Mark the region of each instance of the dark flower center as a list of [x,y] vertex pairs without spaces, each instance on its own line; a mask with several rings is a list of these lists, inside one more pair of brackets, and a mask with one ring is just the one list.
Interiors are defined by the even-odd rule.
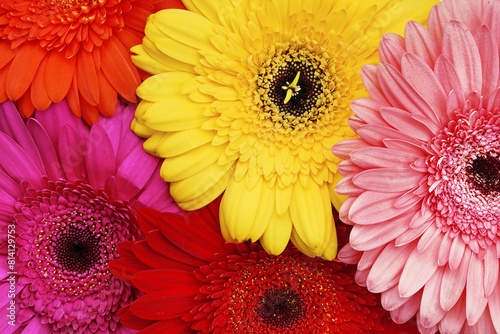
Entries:
[[485,156],[479,156],[475,159],[468,165],[466,169],[469,181],[473,184],[475,188],[485,195],[487,195],[493,192],[500,192],[500,159],[489,154]]
[[274,326],[278,328],[286,328],[291,327],[297,323],[305,314],[305,307],[299,295],[295,291],[288,289],[271,289],[266,291],[260,301],[260,306],[257,310],[257,315],[261,318],[263,322],[270,326]]
[[[316,106],[317,100],[322,92],[322,83],[319,79],[321,75],[321,71],[310,63],[304,62],[288,62],[282,67],[281,67],[271,81],[268,94],[271,101],[275,104],[279,111],[296,117],[301,116],[309,112]],[[300,73],[297,84],[292,87],[289,87],[296,77]],[[289,89],[293,92],[290,99],[287,101],[286,96]]]
[[99,238],[92,234],[91,230],[76,227],[74,226],[70,226],[58,234],[55,245],[53,247],[54,258],[64,271],[80,274],[87,272],[97,264],[100,258],[100,243]]

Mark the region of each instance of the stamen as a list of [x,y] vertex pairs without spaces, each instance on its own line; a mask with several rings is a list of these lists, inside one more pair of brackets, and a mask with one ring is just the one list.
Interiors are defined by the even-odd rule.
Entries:
[[286,96],[284,100],[284,104],[288,103],[290,101],[291,97],[297,95],[301,88],[297,85],[300,75],[300,71],[298,71],[298,72],[291,84],[290,84],[287,80],[286,85],[282,86],[282,89],[287,91]]

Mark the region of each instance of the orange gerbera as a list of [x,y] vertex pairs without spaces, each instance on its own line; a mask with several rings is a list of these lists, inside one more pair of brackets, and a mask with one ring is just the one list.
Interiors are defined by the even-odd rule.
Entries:
[[147,17],[152,13],[165,8],[185,8],[179,0],[0,0],[0,102],[10,99],[17,101],[18,108],[23,116],[29,117],[35,109],[44,110],[51,104],[66,99],[73,113],[90,124],[98,120],[99,113],[105,116],[110,116],[115,112],[117,101],[117,93],[130,102],[136,102],[135,91],[141,80],[141,74],[131,61],[129,48],[141,42]]

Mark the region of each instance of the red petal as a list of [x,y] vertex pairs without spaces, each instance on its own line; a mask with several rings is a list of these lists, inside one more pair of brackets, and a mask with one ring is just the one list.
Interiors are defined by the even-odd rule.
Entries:
[[140,241],[135,243],[133,247],[133,252],[136,257],[145,264],[153,268],[159,268],[157,269],[166,268],[175,268],[185,270],[193,270],[193,267],[183,263],[176,261],[156,252],[149,247],[146,241]]
[[133,329],[138,330],[143,329],[147,327],[156,323],[155,321],[147,320],[142,319],[134,315],[130,310],[130,306],[127,306],[117,311],[117,313],[120,317],[120,322],[127,327]]
[[137,215],[137,220],[140,228],[143,233],[146,234],[153,230],[158,229],[158,221],[157,217],[160,213],[157,211],[151,209],[145,208],[141,208],[143,209],[140,209]]
[[198,304],[193,297],[176,297],[175,292],[171,292],[164,290],[152,292],[140,297],[132,303],[131,310],[135,315],[144,319],[153,320],[163,320],[179,318],[186,314]]
[[131,61],[129,51],[116,37],[112,37],[100,47],[101,55],[102,71],[115,90],[122,96],[129,101],[136,102],[136,97],[135,93],[137,88],[140,83],[140,79],[138,71]]
[[46,54],[46,50],[40,48],[36,42],[28,42],[19,51],[12,62],[7,77],[7,82],[6,91],[10,99],[15,100],[19,99],[25,94],[33,80],[41,61]]
[[109,267],[112,274],[116,276],[121,280],[125,281],[126,283],[131,284],[135,274],[142,271],[150,269],[151,268],[135,258],[119,258],[121,259],[114,260],[109,263]]
[[199,289],[202,284],[195,276],[192,272],[174,269],[154,269],[150,270],[146,270],[139,272],[134,276],[133,281],[134,285],[142,291],[146,293],[162,290],[168,290],[173,292],[173,296],[193,297],[193,298],[199,294]]
[[183,250],[179,248],[173,244],[166,238],[163,235],[159,230],[153,230],[147,234],[147,242],[150,247],[157,252],[166,256],[172,259],[188,265],[192,265],[194,267],[199,267],[207,264],[207,262],[199,259],[190,255]]
[[163,320],[155,323],[139,332],[138,334],[163,334],[167,333],[174,334],[189,334],[193,333],[190,327],[190,323],[175,319],[170,320]]

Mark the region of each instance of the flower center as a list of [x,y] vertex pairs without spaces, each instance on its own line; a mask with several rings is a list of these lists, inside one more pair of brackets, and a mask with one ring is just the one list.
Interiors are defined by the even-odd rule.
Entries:
[[480,156],[473,160],[471,164],[466,169],[468,176],[470,182],[482,193],[486,195],[490,194],[492,192],[500,192],[500,161],[498,157],[494,157],[490,153],[485,156]]
[[62,269],[65,271],[81,274],[86,272],[97,264],[100,257],[100,243],[98,238],[88,229],[78,228],[74,226],[70,226],[65,230],[57,234],[52,250],[55,261],[60,264]]
[[277,43],[270,50],[257,52],[252,58],[254,63],[250,65],[249,96],[251,103],[265,119],[269,119],[280,127],[292,129],[298,128],[318,122],[335,105],[334,101],[339,97],[338,89],[339,83],[335,71],[335,66],[325,50],[311,41],[300,43],[296,40],[288,43]]
[[287,328],[293,326],[300,319],[304,316],[304,305],[299,295],[295,291],[288,289],[271,289],[266,291],[260,301],[260,306],[257,310],[257,315],[261,318],[263,322],[270,326],[274,326],[278,328]]
[[450,121],[447,127],[427,146],[430,153],[427,163],[430,177],[428,182],[431,190],[429,201],[433,204],[436,215],[436,223],[444,233],[449,232],[452,237],[460,235],[465,243],[469,245],[470,249],[477,253],[498,241],[500,234],[500,180],[499,176],[500,166],[500,143],[498,139],[500,134],[499,117],[490,113],[483,109],[478,111],[473,109],[463,113],[459,112],[457,120]]

